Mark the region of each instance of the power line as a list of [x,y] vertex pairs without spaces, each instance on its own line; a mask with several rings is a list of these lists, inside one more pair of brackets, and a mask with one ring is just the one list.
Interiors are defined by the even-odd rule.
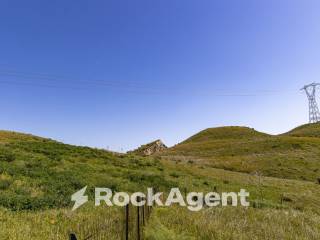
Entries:
[[[84,80],[80,79],[68,78],[62,76],[43,74],[35,73],[19,72],[11,70],[0,70],[0,75],[25,79],[35,79],[45,81],[45,83],[41,82],[41,83],[36,82],[16,81],[18,80],[12,81],[12,85],[32,86],[36,87],[57,88],[64,88],[76,90],[89,90],[92,88],[115,88],[129,92],[138,93],[138,94],[149,93],[153,94],[170,93],[174,94],[177,90],[175,89],[147,87],[143,85],[131,82],[126,81],[94,80]],[[11,84],[11,80],[0,80],[0,84],[2,83],[7,84]]]
[[219,97],[249,97],[268,96],[280,94],[284,91],[266,90],[257,90],[253,93],[235,92],[228,92],[222,93],[226,90],[216,90],[217,94],[212,94],[212,91],[205,94],[202,90],[201,94],[193,92],[194,93],[181,92],[181,89],[166,88],[152,87],[147,87],[144,85],[126,81],[95,80],[84,80],[80,79],[68,78],[62,76],[39,73],[35,73],[25,72],[13,70],[0,70],[0,75],[25,79],[35,79],[45,81],[44,83],[26,81],[10,80],[0,80],[0,84],[12,85],[19,86],[42,87],[53,89],[60,89],[83,90],[90,90],[91,87],[98,88],[117,88],[123,91],[139,94],[153,94],[168,95],[185,93],[191,96],[198,95],[204,96]]
[[7,70],[0,70],[0,75],[2,75],[14,77],[38,79],[47,81],[52,82],[64,80],[68,82],[93,85],[94,86],[108,86],[106,87],[115,86],[123,86],[123,85],[131,87],[137,87],[141,88],[146,86],[140,85],[142,84],[137,84],[137,82],[124,81],[119,80],[115,81],[105,80],[94,80],[96,79],[87,80],[71,78],[66,77],[57,75],[52,75],[40,73],[20,72],[21,71]]

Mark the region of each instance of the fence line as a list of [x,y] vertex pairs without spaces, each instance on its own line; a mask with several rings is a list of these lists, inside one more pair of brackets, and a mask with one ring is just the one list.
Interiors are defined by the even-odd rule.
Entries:
[[[128,240],[142,240],[143,234],[143,229],[150,217],[152,211],[152,207],[145,204],[142,206],[138,206],[136,207],[131,204],[127,204],[123,209],[124,213],[123,219],[119,219],[116,221],[122,222],[123,226],[123,231],[121,235],[123,239]],[[77,233],[73,231],[69,233],[69,240],[108,240],[107,236],[108,226],[108,219],[99,218],[95,223],[84,222],[79,224]],[[142,200],[138,198],[137,201],[139,202]]]

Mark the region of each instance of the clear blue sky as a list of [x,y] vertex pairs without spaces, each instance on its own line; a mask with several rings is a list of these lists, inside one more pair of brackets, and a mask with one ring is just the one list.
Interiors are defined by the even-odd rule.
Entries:
[[36,0],[1,0],[0,5],[0,89],[1,129],[20,131],[53,138],[68,143],[101,147],[116,150],[127,150],[160,137],[169,145],[175,144],[204,128],[229,125],[246,125],[261,131],[272,133],[283,132],[308,121],[307,99],[299,90],[304,84],[320,80],[320,0],[204,0],[198,1],[192,0],[86,0],[69,1],[63,0],[50,1]]

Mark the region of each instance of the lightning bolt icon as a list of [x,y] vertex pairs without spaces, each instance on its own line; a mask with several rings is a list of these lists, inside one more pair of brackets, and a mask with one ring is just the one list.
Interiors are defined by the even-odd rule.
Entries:
[[73,211],[74,211],[81,206],[87,202],[88,202],[88,196],[85,195],[85,192],[87,188],[87,186],[85,186],[85,187],[75,193],[71,196],[71,200],[75,202],[73,207],[72,210]]

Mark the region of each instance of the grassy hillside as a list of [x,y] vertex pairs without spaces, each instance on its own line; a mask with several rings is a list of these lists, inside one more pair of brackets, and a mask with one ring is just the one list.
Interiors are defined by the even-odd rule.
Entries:
[[[183,191],[209,192],[214,190],[219,192],[238,191],[243,187],[250,192],[251,208],[223,208],[205,209],[195,214],[184,209],[176,208],[156,208],[152,214],[150,223],[144,228],[145,238],[151,240],[174,239],[278,239],[320,239],[319,203],[320,195],[319,185],[313,182],[297,179],[286,179],[231,171],[225,165],[218,169],[211,163],[210,155],[215,152],[216,156],[235,154],[233,158],[246,156],[251,152],[267,149],[270,144],[277,144],[275,148],[270,148],[275,157],[269,161],[277,161],[277,155],[285,157],[287,153],[293,156],[298,150],[304,153],[304,148],[316,147],[312,151],[316,156],[317,139],[282,136],[270,136],[250,129],[233,127],[235,128],[211,129],[191,138],[185,142],[166,152],[168,160],[158,157],[141,157],[130,154],[125,155],[117,154],[102,150],[64,144],[48,139],[12,132],[0,131],[0,230],[0,239],[16,240],[25,239],[66,239],[68,230],[77,226],[84,221],[95,222],[102,214],[106,214],[112,223],[108,232],[108,239],[120,239],[122,228],[123,209],[113,208],[102,209],[91,206],[82,207],[75,212],[71,212],[72,203],[70,199],[72,193],[87,185],[92,200],[94,187],[109,187],[116,191],[145,191],[147,187],[154,187],[166,192],[170,187],[178,187]],[[196,158],[186,154],[182,157],[178,154],[181,150],[194,154]],[[233,161],[229,168],[242,166]],[[271,171],[272,162],[263,166]],[[298,140],[301,140],[301,148],[296,146]],[[295,167],[306,167],[304,163]],[[215,150],[209,150],[213,143]],[[203,145],[208,147],[204,152]],[[189,147],[180,149],[184,145]],[[222,134],[228,130],[228,134]],[[271,232],[271,236],[265,233]]]
[[2,131],[0,134],[0,206],[14,210],[29,210],[60,207],[67,207],[71,205],[70,198],[71,194],[85,186],[88,185],[88,190],[95,186],[103,186],[112,188],[114,190],[133,191],[145,186],[154,185],[165,188],[173,184],[162,176],[163,169],[161,163],[157,160],[135,156],[116,154],[102,150],[68,145],[51,140],[28,135]]
[[291,131],[287,133],[283,134],[284,135],[298,137],[315,137],[320,138],[320,123],[317,123],[313,124],[309,124],[303,125],[294,129]]
[[271,240],[285,239],[292,240],[317,240],[320,236],[320,230],[318,225],[320,220],[319,215],[309,212],[301,212],[293,210],[286,211],[274,209],[254,209],[228,208],[208,209],[204,211],[193,213],[184,209],[176,207],[171,209],[161,208],[157,209],[152,218],[146,233],[146,237],[151,240],[155,239],[178,240],[196,240],[194,239],[209,240],[215,239],[224,240],[232,240],[236,239],[249,240]]
[[228,170],[249,173],[253,173],[258,172],[265,176],[270,176],[282,178],[306,180],[316,182],[320,175],[320,138],[310,137],[308,136],[316,136],[319,129],[319,124],[304,126],[284,135],[274,136],[258,132],[252,129],[241,127],[228,127],[207,129],[179,144],[161,153],[163,158],[179,161],[189,162],[203,166],[210,167],[220,168]]
[[262,138],[270,136],[270,135],[256,131],[255,130],[250,128],[244,127],[230,126],[232,127],[228,127],[210,128],[205,130],[191,137],[185,141],[183,142],[185,143],[202,142],[206,142],[214,140],[242,140],[258,138]]

